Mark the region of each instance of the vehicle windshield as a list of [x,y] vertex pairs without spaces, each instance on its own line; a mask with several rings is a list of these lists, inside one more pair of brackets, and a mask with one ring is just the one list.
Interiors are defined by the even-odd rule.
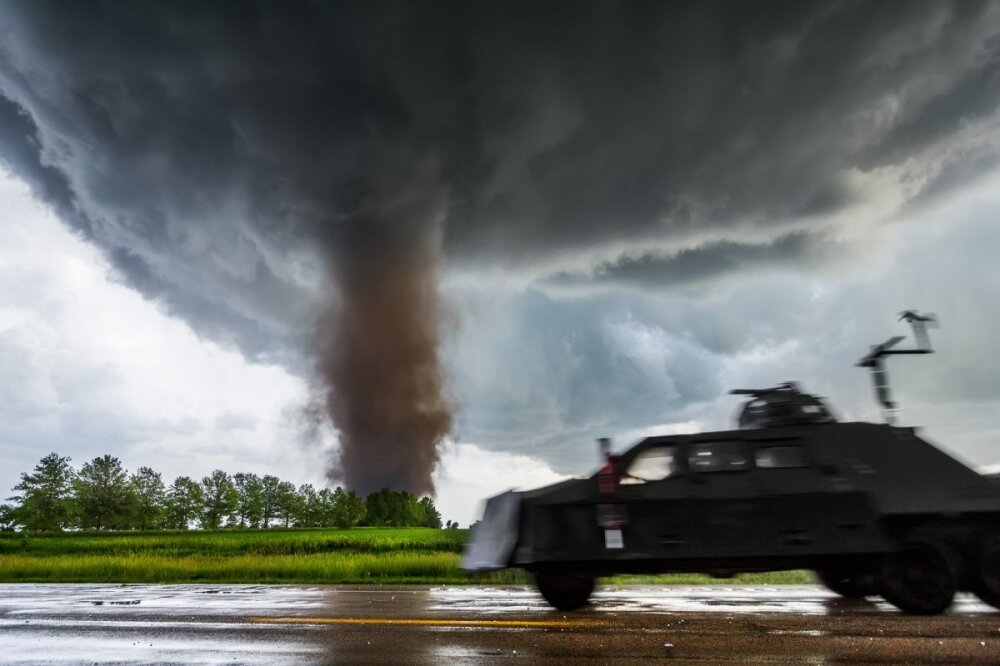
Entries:
[[677,473],[673,447],[654,447],[641,452],[634,458],[625,472],[620,483],[626,485],[641,484],[646,482],[663,480]]

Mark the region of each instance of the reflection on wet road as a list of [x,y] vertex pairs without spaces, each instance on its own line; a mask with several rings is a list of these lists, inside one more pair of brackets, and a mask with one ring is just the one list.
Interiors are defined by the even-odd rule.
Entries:
[[534,591],[523,587],[231,586],[0,585],[0,663],[185,663],[196,664],[413,663],[491,663],[506,659],[559,663],[625,663],[643,659],[690,663],[831,663],[835,662],[928,663],[997,663],[1000,659],[1000,614],[969,596],[960,596],[949,615],[927,618],[905,616],[878,600],[847,602],[815,586],[606,587],[596,592],[591,608],[571,614],[551,610]]

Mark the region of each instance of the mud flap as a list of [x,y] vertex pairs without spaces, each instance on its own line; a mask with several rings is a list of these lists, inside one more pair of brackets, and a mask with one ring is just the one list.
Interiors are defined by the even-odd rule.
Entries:
[[519,492],[509,491],[487,501],[482,519],[475,527],[465,550],[461,565],[462,570],[479,571],[500,569],[508,567],[518,539],[518,526],[521,498]]

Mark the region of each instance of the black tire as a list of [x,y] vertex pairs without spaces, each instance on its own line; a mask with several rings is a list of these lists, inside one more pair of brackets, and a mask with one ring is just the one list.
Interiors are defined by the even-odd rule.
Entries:
[[547,569],[535,572],[535,582],[539,591],[548,603],[559,610],[568,611],[576,610],[586,605],[595,585],[595,577],[589,574],[577,571],[559,571]]
[[934,615],[944,612],[952,604],[957,588],[956,557],[946,545],[929,541],[911,541],[904,544],[895,551],[885,556],[881,570],[880,589],[882,597],[906,613],[923,615]]
[[860,599],[877,593],[877,584],[875,576],[870,573],[846,571],[831,569],[824,569],[815,572],[821,583],[831,591],[843,597],[851,599]]
[[974,573],[973,590],[982,601],[1000,610],[1000,538],[993,537],[984,543],[976,559],[976,569]]

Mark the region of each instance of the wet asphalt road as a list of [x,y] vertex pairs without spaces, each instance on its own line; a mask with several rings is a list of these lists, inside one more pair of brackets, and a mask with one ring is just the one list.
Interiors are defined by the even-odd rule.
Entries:
[[524,663],[629,663],[654,660],[675,663],[1000,663],[1000,614],[971,597],[961,596],[949,614],[930,618],[904,616],[880,601],[846,602],[815,586],[601,587],[589,609],[574,614],[550,610],[532,590],[523,587],[227,586],[0,585],[0,663],[110,664],[114,663],[257,664],[387,663],[412,664],[492,663],[517,659]]

